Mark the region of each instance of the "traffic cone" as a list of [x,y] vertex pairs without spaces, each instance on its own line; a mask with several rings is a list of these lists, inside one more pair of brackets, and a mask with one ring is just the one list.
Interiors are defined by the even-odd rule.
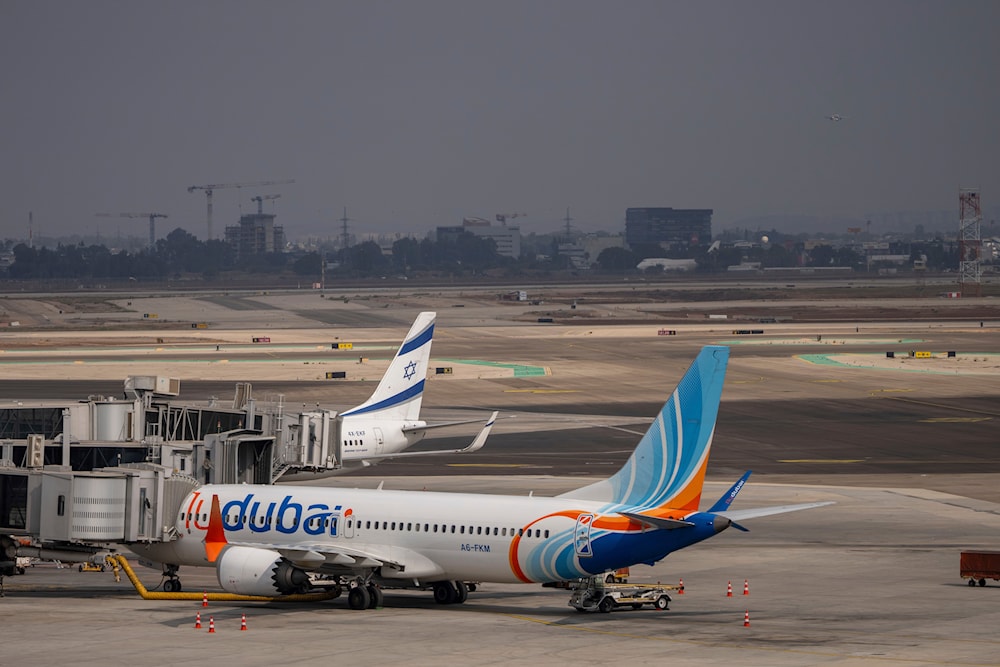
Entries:
[[678,594],[683,596],[684,592],[684,585],[683,580],[681,577],[679,580]]
[[196,616],[196,621],[194,627],[196,629],[200,629],[202,628],[200,612],[198,612]]
[[749,627],[750,625],[749,612],[750,611],[746,610],[744,618],[744,624],[743,622],[744,627]]
[[727,585],[727,597],[732,597],[733,593],[732,592],[731,580]]
[[240,630],[242,631],[246,631],[247,629],[245,612],[241,617],[241,626]]
[[208,607],[208,602],[207,591],[203,591],[203,594],[202,607]]
[[748,596],[749,594],[748,580],[745,579],[743,594],[744,596]]
[[215,633],[214,618],[215,617],[210,616],[209,621],[209,626],[208,633]]

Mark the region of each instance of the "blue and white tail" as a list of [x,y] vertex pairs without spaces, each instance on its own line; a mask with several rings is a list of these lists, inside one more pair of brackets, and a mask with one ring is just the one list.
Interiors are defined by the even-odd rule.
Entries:
[[391,363],[372,396],[359,406],[342,412],[341,416],[358,415],[375,416],[386,419],[418,420],[429,362],[436,312],[422,312],[417,317]]
[[667,508],[697,510],[700,499],[729,356],[729,348],[721,346],[705,346],[691,365],[625,465],[612,477],[564,494],[562,497],[602,502],[642,509]]

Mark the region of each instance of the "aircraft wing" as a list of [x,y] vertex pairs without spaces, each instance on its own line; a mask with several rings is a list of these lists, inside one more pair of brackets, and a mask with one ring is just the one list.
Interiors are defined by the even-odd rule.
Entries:
[[[448,454],[462,454],[477,451],[484,446],[498,415],[498,411],[494,411],[489,418],[483,428],[470,444],[464,448],[459,449],[443,450],[407,451],[387,454],[379,456],[365,456],[363,461],[376,461],[406,457]],[[472,423],[470,422],[457,422],[460,423]]]
[[379,550],[358,549],[341,545],[302,543],[293,545],[262,542],[250,542],[228,541],[229,545],[277,551],[295,565],[306,570],[317,570],[326,565],[361,568],[387,566],[401,569],[404,565],[389,557],[388,552],[382,554]]
[[834,501],[825,501],[790,505],[776,506],[738,510],[730,510],[716,513],[735,522],[747,519],[773,515],[803,510],[815,508],[835,504]]
[[406,578],[423,579],[444,574],[444,569],[436,563],[420,553],[404,547],[392,547],[391,557],[388,548],[368,547],[361,549],[339,545],[334,546],[327,543],[302,543],[293,545],[281,544],[229,542],[230,545],[273,550],[279,553],[297,567],[307,571],[317,571],[325,569],[362,571],[375,567],[383,568],[383,576],[388,575],[390,570],[405,574]]

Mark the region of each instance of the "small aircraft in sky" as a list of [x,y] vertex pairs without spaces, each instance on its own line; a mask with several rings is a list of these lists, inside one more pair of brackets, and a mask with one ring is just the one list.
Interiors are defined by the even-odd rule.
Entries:
[[838,122],[846,118],[846,117],[839,113],[835,113],[830,115],[825,116],[826,119],[836,122]]
[[728,346],[705,346],[693,362],[623,467],[614,476],[554,497],[386,490],[254,485],[206,485],[191,491],[175,516],[176,540],[129,545],[140,558],[165,564],[166,575],[183,565],[215,567],[221,588],[232,593],[275,597],[311,590],[313,573],[334,579],[336,591],[345,590],[351,609],[377,608],[383,601],[382,587],[431,589],[438,604],[463,603],[470,592],[466,582],[547,583],[593,576],[642,563],[654,564],[673,552],[710,538],[731,527],[746,531],[737,521],[832,504],[821,502],[740,510],[729,508],[750,475],[749,471],[706,511],[698,510],[729,356]]

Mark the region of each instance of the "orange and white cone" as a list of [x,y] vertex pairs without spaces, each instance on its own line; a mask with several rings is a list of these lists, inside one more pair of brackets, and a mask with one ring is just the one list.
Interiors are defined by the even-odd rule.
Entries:
[[748,580],[745,579],[744,586],[743,595],[748,597],[749,593]]
[[749,611],[747,609],[745,612],[744,620],[744,624],[743,622],[744,627],[749,627],[750,625]]
[[684,592],[684,585],[683,580],[681,577],[679,580],[678,594],[683,596]]
[[202,628],[200,611],[198,612],[196,616],[196,621],[194,627],[196,629],[200,629]]
[[732,597],[733,593],[732,594],[732,589],[731,580],[727,585],[727,597]]
[[209,624],[208,633],[215,633],[214,619],[211,615],[209,619]]
[[208,607],[208,602],[207,591],[203,591],[203,594],[202,607]]
[[247,629],[245,612],[241,617],[241,626],[240,630],[242,631],[246,631]]

